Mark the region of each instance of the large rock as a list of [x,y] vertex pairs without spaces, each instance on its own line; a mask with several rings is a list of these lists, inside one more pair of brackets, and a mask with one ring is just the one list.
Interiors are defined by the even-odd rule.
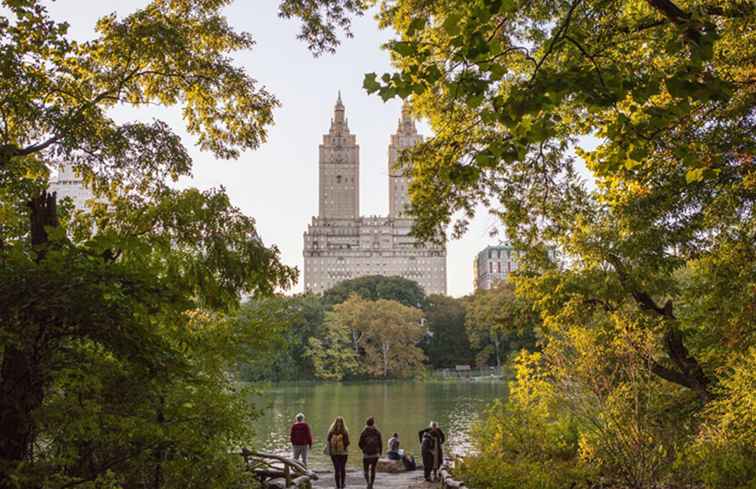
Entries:
[[392,473],[396,473],[403,472],[405,469],[403,464],[401,460],[393,460],[386,458],[380,458],[377,463],[376,468],[376,472]]

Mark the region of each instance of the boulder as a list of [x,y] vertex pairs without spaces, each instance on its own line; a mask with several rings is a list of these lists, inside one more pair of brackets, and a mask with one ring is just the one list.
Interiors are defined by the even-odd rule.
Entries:
[[391,473],[397,473],[402,472],[405,470],[402,460],[393,460],[386,458],[380,458],[377,463],[376,468],[376,472]]

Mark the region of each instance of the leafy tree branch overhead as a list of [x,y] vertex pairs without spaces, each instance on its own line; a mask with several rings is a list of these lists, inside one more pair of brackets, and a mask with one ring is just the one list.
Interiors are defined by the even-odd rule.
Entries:
[[[709,399],[712,365],[704,366],[686,344],[686,328],[671,311],[686,307],[673,284],[676,270],[735,242],[753,242],[753,175],[756,85],[754,78],[754,8],[751,2],[586,1],[549,3],[490,0],[440,2],[408,1],[384,2],[380,21],[398,33],[387,45],[398,71],[394,73],[365,75],[364,88],[385,98],[410,97],[417,115],[427,116],[436,135],[406,155],[415,162],[411,192],[418,233],[431,239],[439,225],[448,225],[459,211],[464,218],[455,222],[457,234],[463,232],[478,203],[488,204],[502,219],[510,236],[542,258],[549,246],[556,246],[582,267],[607,267],[615,284],[638,309],[663,323],[658,342],[664,353],[650,357],[658,374]],[[585,170],[577,164],[576,155],[585,162]]]

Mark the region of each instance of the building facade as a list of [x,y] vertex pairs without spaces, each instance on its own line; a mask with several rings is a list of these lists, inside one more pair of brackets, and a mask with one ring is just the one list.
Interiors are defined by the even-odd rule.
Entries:
[[482,250],[475,258],[473,263],[474,277],[474,289],[490,289],[498,282],[505,280],[509,273],[517,269],[517,252],[508,244],[504,243],[496,246],[489,246]]
[[59,167],[58,175],[49,182],[48,191],[56,193],[58,202],[60,202],[67,197],[71,198],[76,209],[81,210],[88,210],[86,203],[94,197],[93,192],[83,184],[82,178],[75,174],[71,165],[65,164]]
[[408,187],[409,179],[407,169],[395,167],[402,150],[422,140],[407,110],[403,110],[397,133],[391,136],[388,159],[389,171],[389,216],[359,216],[359,147],[354,136],[349,130],[344,107],[339,94],[329,132],[324,137],[319,149],[319,215],[313,218],[304,235],[304,291],[321,293],[344,280],[370,275],[399,276],[415,281],[429,294],[446,294],[446,250],[443,245],[423,245],[410,235],[414,222],[406,213],[409,204]]

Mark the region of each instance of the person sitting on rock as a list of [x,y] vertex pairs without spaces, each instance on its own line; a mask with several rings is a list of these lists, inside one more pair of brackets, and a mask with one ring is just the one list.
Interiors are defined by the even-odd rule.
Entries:
[[416,463],[414,457],[400,448],[399,433],[394,433],[388,442],[387,458],[391,460],[402,461],[403,465],[406,470],[411,471],[416,469]]
[[397,433],[393,433],[392,437],[388,441],[388,446],[387,457],[392,460],[401,460],[399,435]]

